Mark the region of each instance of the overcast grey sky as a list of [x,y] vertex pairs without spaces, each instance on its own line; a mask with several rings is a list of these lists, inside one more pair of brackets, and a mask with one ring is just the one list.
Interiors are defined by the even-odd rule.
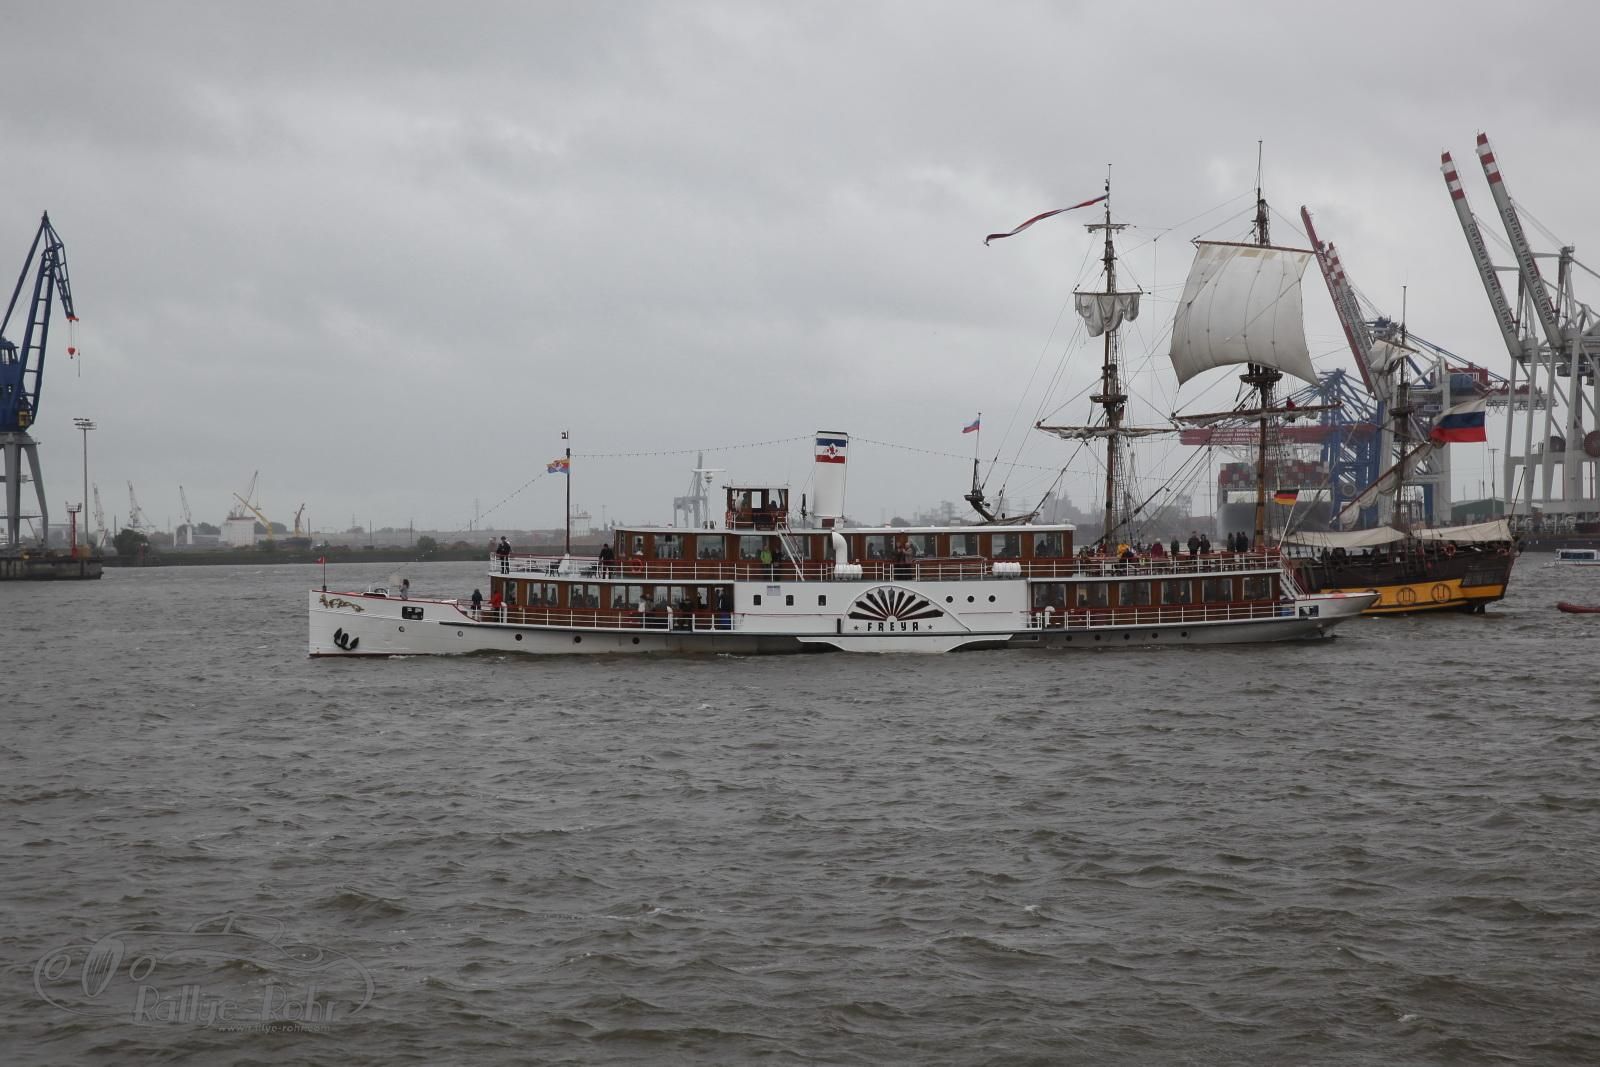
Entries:
[[[1584,256],[1600,239],[1592,201],[1600,121],[1590,78],[1600,5],[1473,3],[73,3],[5,5],[0,54],[8,85],[0,111],[0,271],[16,271],[43,209],[64,238],[80,317],[81,378],[54,333],[38,426],[53,509],[81,495],[75,415],[97,418],[90,460],[108,510],[125,516],[128,479],[157,523],[176,518],[180,482],[201,520],[218,521],[257,468],[263,509],[286,523],[302,501],[320,528],[360,522],[454,528],[540,474],[570,426],[577,453],[656,453],[803,437],[820,426],[907,448],[861,443],[852,459],[849,510],[869,520],[960,496],[973,440],[959,429],[982,410],[984,453],[1033,464],[1008,476],[1016,497],[1038,493],[1069,447],[1024,429],[1039,414],[1080,422],[1099,359],[1092,345],[1071,353],[1070,288],[1094,281],[1082,218],[1061,217],[986,249],[981,238],[1038,212],[1096,195],[1112,163],[1116,217],[1130,223],[1128,270],[1152,294],[1127,347],[1144,418],[1234,394],[1234,377],[1218,372],[1178,393],[1165,360],[1165,331],[1195,235],[1243,236],[1260,139],[1278,239],[1289,242],[1306,203],[1363,292],[1396,313],[1403,284],[1418,333],[1504,373],[1507,361],[1438,172],[1439,151],[1453,150],[1480,216],[1493,211],[1471,148],[1479,129],[1491,134],[1514,197]],[[576,502],[617,521],[668,521],[693,455],[577,460]],[[739,480],[805,482],[811,451],[806,441],[707,454]],[[489,518],[516,527],[559,525],[562,484],[544,476]],[[1305,288],[1317,367],[1351,366],[1314,267]],[[1072,496],[1087,503],[1091,461],[1078,458]],[[1475,479],[1482,456],[1458,452],[1457,479]],[[1046,401],[1043,384],[1066,356],[1067,376]]]

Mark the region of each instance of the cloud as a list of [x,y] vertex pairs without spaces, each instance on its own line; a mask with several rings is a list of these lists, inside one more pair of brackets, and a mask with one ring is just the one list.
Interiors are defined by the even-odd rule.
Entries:
[[[313,515],[451,527],[528,480],[571,427],[579,452],[667,451],[802,436],[821,424],[935,452],[966,453],[958,430],[977,410],[1015,425],[1004,454],[1045,465],[1066,460],[1061,444],[1022,431],[1043,406],[1077,403],[1098,369],[1093,347],[1069,349],[1075,321],[1057,318],[1073,286],[1095,284],[1095,239],[1068,216],[986,249],[981,235],[1099,191],[1110,163],[1131,276],[1151,293],[1128,356],[1150,418],[1235,385],[1179,394],[1162,370],[1164,325],[1187,263],[1186,240],[1210,226],[1240,232],[1264,141],[1266,186],[1288,240],[1306,203],[1369,297],[1394,310],[1403,284],[1421,333],[1503,370],[1497,338],[1435,167],[1441,146],[1468,162],[1477,129],[1493,131],[1519,198],[1581,248],[1595,124],[1577,78],[1596,17],[1583,5],[1554,5],[1574,33],[1483,41],[1500,10],[1483,3],[1267,10],[1257,5],[861,4],[337,4],[36,5],[10,14],[0,56],[14,89],[0,125],[10,164],[0,176],[0,264],[19,262],[39,210],[49,209],[68,247],[86,355],[80,380],[54,350],[40,426],[48,471],[71,467],[74,414],[100,420],[95,477],[105,488],[133,480],[151,514],[176,513],[176,485],[213,521],[257,468],[267,513],[279,518],[306,500]],[[961,494],[968,465],[904,450],[863,448],[853,461],[851,496],[867,515],[904,513]],[[665,521],[690,461],[677,455],[579,465],[573,487],[592,512]],[[736,477],[805,479],[804,443],[718,457]],[[559,522],[559,489],[539,482],[495,517],[522,527]],[[1319,365],[1348,361],[1313,274],[1306,296]],[[1067,485],[1087,501],[1098,468],[1079,456]],[[1050,399],[1036,393],[1063,366]]]

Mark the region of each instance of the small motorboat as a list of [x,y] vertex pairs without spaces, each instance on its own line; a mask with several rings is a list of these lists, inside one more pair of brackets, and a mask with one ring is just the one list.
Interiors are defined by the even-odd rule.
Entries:
[[1556,604],[1558,610],[1565,613],[1600,613],[1600,605],[1586,605],[1563,601],[1561,601]]

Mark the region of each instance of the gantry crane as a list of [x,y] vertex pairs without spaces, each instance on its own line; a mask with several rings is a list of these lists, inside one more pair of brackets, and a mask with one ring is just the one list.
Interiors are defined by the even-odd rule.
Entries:
[[[0,449],[4,454],[6,506],[5,543],[14,547],[20,544],[22,460],[27,457],[37,498],[40,544],[48,541],[48,510],[36,443],[27,432],[39,413],[46,346],[53,303],[58,294],[69,324],[76,322],[63,245],[45,213],[23,265],[4,319],[0,321]],[[17,312],[36,254],[39,258],[20,348],[4,336],[13,314]],[[75,346],[68,346],[69,355],[75,354]]]
[[[1578,270],[1589,271],[1566,244],[1555,253],[1534,253],[1486,133],[1478,134],[1476,151],[1516,267],[1503,269],[1492,262],[1449,152],[1440,157],[1444,180],[1511,361],[1503,468],[1511,514],[1523,520],[1564,525],[1600,521],[1600,389],[1595,368],[1600,359],[1600,317],[1576,297],[1574,284]],[[1509,301],[1497,275],[1502,270],[1518,275],[1517,301]],[[1538,263],[1539,257],[1557,260],[1554,297]],[[1517,416],[1525,411],[1521,440],[1517,442]]]
[[93,509],[96,528],[99,534],[100,544],[103,548],[106,543],[106,525],[97,483],[93,487]]
[[182,524],[177,532],[178,536],[176,540],[178,544],[192,546],[194,542],[194,526],[190,506],[183,486],[179,484],[180,500],[180,511]]
[[[271,522],[258,506],[252,503],[244,497],[236,493],[235,497],[246,511],[262,524],[264,528],[264,539],[269,543],[275,540]],[[255,484],[253,478],[251,486]]]
[[132,482],[128,481],[128,487],[130,506],[128,528],[141,533],[145,533],[153,528],[148,522],[137,500]]

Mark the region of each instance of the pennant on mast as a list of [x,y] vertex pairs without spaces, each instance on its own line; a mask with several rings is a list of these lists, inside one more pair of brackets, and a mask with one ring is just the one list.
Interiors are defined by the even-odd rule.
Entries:
[[1096,204],[1108,199],[1109,193],[1071,206],[1042,213],[1027,220],[1009,232],[999,233],[993,233],[986,236],[984,242],[986,246],[993,240],[1013,236],[1022,232],[1038,222],[1056,215]]

